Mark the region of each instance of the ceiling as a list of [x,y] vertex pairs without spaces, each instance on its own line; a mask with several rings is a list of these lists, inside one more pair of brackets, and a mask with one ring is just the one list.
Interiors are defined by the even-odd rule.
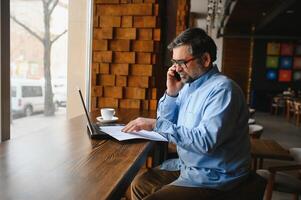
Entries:
[[190,12],[199,13],[203,13],[207,14],[207,2],[208,4],[207,0],[191,0],[190,11]]
[[247,36],[252,34],[252,27],[254,27],[253,35],[258,36],[292,37],[301,38],[301,0],[234,0],[229,0],[235,3],[236,1],[234,8],[228,17],[228,21],[224,26],[222,36]]
[[197,16],[196,26],[198,27],[206,30],[206,26],[207,22],[206,21],[207,13],[208,1],[206,0],[191,0],[190,9],[191,15],[195,15],[196,18]]

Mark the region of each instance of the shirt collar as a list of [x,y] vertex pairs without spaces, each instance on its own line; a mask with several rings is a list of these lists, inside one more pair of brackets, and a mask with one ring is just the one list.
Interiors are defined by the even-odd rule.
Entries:
[[199,87],[200,86],[209,79],[215,74],[219,73],[219,71],[216,65],[212,65],[214,66],[204,74],[202,75],[197,79],[191,83],[189,84],[189,88],[194,89]]

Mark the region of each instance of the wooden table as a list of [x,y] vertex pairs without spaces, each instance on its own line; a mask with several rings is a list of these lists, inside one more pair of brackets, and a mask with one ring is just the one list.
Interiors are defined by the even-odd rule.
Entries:
[[257,167],[257,161],[259,158],[259,168],[262,168],[263,160],[264,158],[272,159],[289,160],[293,160],[293,158],[289,153],[289,151],[285,149],[279,144],[275,141],[274,140],[260,139],[251,139],[251,154],[253,158],[253,167],[256,171]]
[[[1,143],[0,146],[0,200],[28,199],[32,200],[39,199],[90,199],[118,199],[122,196],[139,169],[145,162],[147,155],[154,143],[149,141],[139,140],[124,142],[119,142],[115,140],[106,140],[100,141],[90,140],[87,134],[85,115],[69,120],[62,121],[55,126],[20,138]],[[137,110],[118,110],[116,115],[120,118],[120,122],[126,123],[130,120],[138,116],[155,117],[155,112],[141,112]],[[94,116],[100,113],[93,113]]]

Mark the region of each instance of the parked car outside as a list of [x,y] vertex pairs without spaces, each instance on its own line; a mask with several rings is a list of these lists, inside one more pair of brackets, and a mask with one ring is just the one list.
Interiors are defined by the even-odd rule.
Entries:
[[43,111],[44,109],[44,82],[39,80],[17,79],[11,81],[11,109],[13,114],[24,114],[25,116],[29,116],[33,114],[35,112]]
[[65,82],[63,81],[54,80],[53,86],[52,89],[53,87],[54,98],[54,102],[57,107],[66,107],[66,103],[67,95],[66,96],[67,91]]
[[[11,82],[11,110],[13,115],[19,114],[27,116],[31,116],[33,113],[38,112],[42,112],[44,111],[44,107],[45,89],[44,80],[17,79],[13,79]],[[66,104],[66,97],[63,96],[63,94],[57,93],[53,95],[53,101],[57,110],[59,106],[67,105]]]

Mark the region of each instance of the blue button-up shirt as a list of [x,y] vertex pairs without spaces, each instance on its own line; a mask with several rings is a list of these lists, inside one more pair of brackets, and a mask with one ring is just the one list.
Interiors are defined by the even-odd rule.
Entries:
[[175,185],[193,187],[202,187],[226,190],[230,189],[234,187],[246,178],[249,172],[250,160],[250,142],[248,132],[248,111],[244,96],[240,88],[231,80],[220,73],[215,65],[213,68],[193,82],[189,84],[185,84],[177,97],[171,97],[166,94],[160,99],[158,109],[158,119],[156,123],[155,131],[166,137],[169,142],[176,144],[179,159],[173,159],[165,161],[161,166],[161,169],[168,170],[180,170],[180,175],[178,179],[171,184]]

